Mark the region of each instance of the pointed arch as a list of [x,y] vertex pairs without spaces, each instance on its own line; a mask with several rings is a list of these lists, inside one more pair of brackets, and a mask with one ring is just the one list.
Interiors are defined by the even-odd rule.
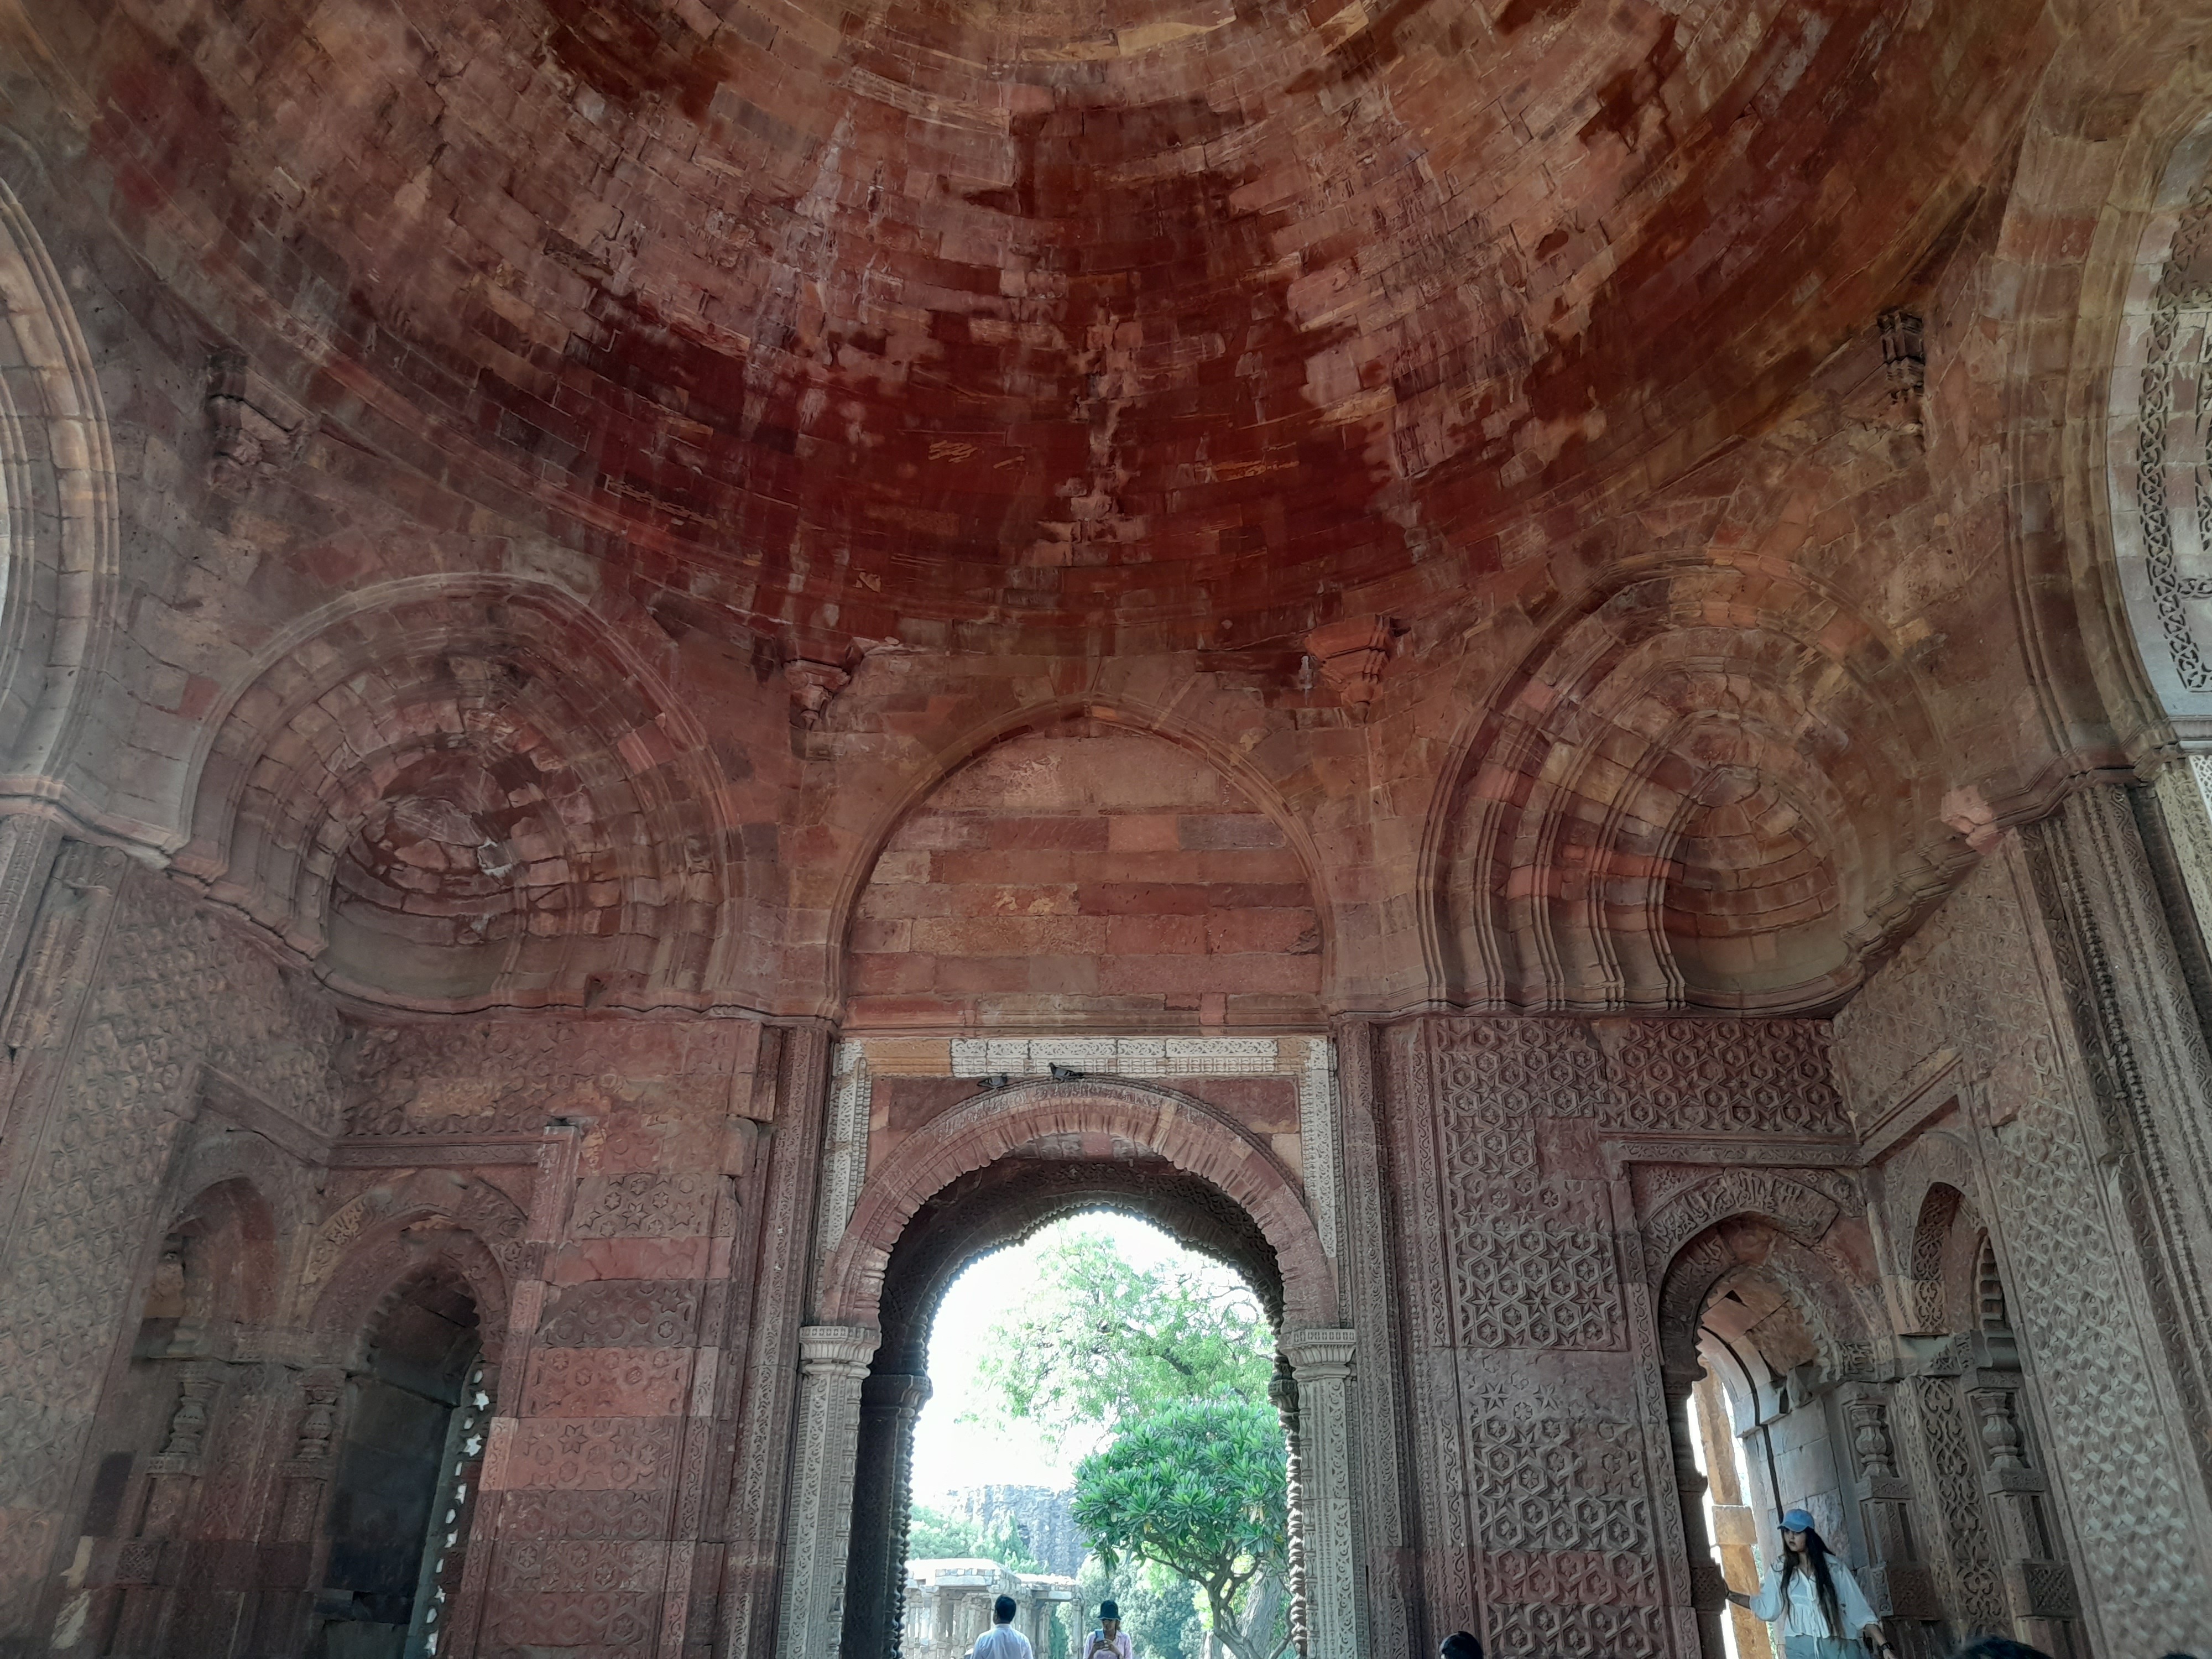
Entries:
[[939,1116],[902,1143],[895,1166],[872,1174],[823,1270],[816,1297],[817,1323],[868,1328],[876,1322],[890,1256],[908,1224],[927,1202],[957,1179],[1035,1140],[1054,1135],[1107,1135],[1141,1148],[1210,1184],[1241,1206],[1274,1250],[1282,1277],[1285,1328],[1333,1327],[1339,1310],[1334,1270],[1322,1247],[1301,1185],[1262,1143],[1200,1101],[1169,1089],[1120,1079],[1085,1079],[1079,1081],[1023,1083],[988,1091]]

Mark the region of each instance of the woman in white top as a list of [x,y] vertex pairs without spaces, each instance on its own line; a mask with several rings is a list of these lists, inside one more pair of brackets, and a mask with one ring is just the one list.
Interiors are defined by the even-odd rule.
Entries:
[[1727,1598],[1765,1622],[1780,1622],[1785,1659],[1854,1659],[1862,1634],[1872,1632],[1882,1659],[1895,1659],[1895,1653],[1849,1569],[1832,1554],[1815,1529],[1811,1514],[1794,1508],[1782,1517],[1783,1555],[1771,1568],[1756,1597],[1730,1589]]

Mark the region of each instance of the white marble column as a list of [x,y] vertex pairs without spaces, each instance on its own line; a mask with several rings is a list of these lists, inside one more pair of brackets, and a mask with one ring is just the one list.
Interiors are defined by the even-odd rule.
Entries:
[[1291,1364],[1297,1390],[1302,1532],[1310,1659],[1359,1659],[1355,1535],[1348,1406],[1356,1334],[1346,1328],[1311,1328],[1284,1332],[1280,1347]]
[[799,1331],[801,1360],[797,1434],[785,1534],[785,1580],[777,1647],[781,1659],[823,1659],[838,1652],[842,1635],[843,1606],[862,1387],[881,1333],[873,1327],[806,1326]]

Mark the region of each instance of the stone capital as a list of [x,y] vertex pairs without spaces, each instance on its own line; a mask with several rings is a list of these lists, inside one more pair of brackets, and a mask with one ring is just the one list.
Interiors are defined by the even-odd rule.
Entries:
[[802,1327],[799,1332],[801,1374],[865,1378],[872,1358],[881,1340],[881,1330],[872,1326],[820,1325]]
[[870,1374],[863,1385],[863,1407],[875,1410],[915,1412],[928,1402],[934,1390],[927,1376],[898,1373]]
[[1294,1376],[1300,1384],[1350,1378],[1357,1334],[1351,1328],[1308,1328],[1283,1332],[1279,1346],[1291,1362]]

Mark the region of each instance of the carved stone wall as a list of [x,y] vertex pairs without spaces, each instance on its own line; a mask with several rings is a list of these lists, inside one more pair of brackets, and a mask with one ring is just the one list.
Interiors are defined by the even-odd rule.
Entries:
[[331,1067],[340,1033],[335,1012],[174,887],[112,853],[69,842],[56,862],[7,1019],[12,1062],[0,1181],[0,1644],[24,1640],[53,1603],[48,1577],[71,1525],[83,1447],[110,1356],[130,1328],[130,1299],[179,1136],[210,1079],[227,1079],[326,1133],[337,1128],[339,1101]]
[[781,1459],[798,1360],[794,1330],[811,1215],[788,1207],[809,1191],[817,1169],[827,1050],[817,1036],[738,1022],[658,1024],[587,1018],[469,1022],[361,1030],[348,1052],[352,1133],[336,1156],[390,1184],[389,1168],[428,1164],[478,1170],[490,1181],[519,1156],[536,1157],[539,1176],[518,1251],[508,1389],[489,1429],[477,1537],[445,1652],[491,1654],[756,1652],[772,1630],[774,1569],[781,1541]]
[[[2023,847],[2009,836],[1836,1022],[1837,1054],[1854,1115],[1888,1189],[1916,1202],[1933,1171],[1979,1188],[2020,1345],[2078,1573],[2093,1647],[2114,1652],[2160,1651],[2204,1642],[2212,1601],[2191,1425],[2182,1419],[2150,1311],[2142,1264],[2128,1233],[2118,1146],[2103,1127]],[[1982,1453],[1956,1442],[1946,1417],[1948,1380],[1934,1376],[1917,1384],[1935,1480],[1948,1497],[1971,1493],[1982,1478]],[[1985,1612],[1996,1606],[1987,1540],[1962,1519],[1945,1528],[1960,1599]],[[1911,1216],[1891,1212],[1889,1272],[1911,1281]]]
[[[1697,1162],[1772,1158],[1776,1143],[1833,1151],[1846,1124],[1828,1074],[1825,1029],[1811,1022],[1577,1021],[1435,1018],[1395,1025],[1386,1035],[1386,1095],[1402,1286],[1402,1344],[1431,1641],[1462,1624],[1504,1652],[1655,1656],[1696,1652],[1653,1317],[1627,1165],[1647,1159],[1687,1165],[1645,1196],[1652,1203],[1701,1174]],[[1713,1218],[1701,1209],[1681,1224],[1693,1232]]]

